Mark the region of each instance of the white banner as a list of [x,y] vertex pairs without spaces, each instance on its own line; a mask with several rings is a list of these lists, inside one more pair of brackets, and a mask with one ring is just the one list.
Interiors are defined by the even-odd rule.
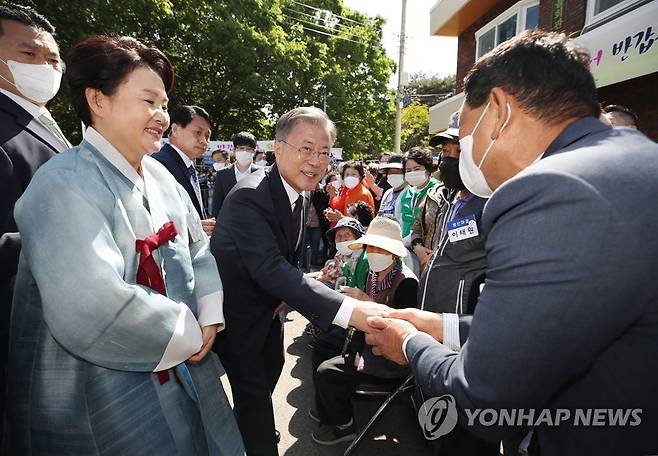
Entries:
[[576,42],[589,50],[592,57],[590,67],[598,88],[658,71],[658,2],[654,1],[634,10],[592,30],[576,38]]

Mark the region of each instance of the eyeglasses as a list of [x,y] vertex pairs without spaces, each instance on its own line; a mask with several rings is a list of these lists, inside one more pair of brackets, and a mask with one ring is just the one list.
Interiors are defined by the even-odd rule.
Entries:
[[328,162],[330,159],[330,151],[325,149],[318,151],[316,151],[307,146],[297,147],[291,144],[284,140],[280,141],[284,143],[291,147],[296,148],[300,156],[304,158],[304,160],[309,160],[317,158],[322,162]]

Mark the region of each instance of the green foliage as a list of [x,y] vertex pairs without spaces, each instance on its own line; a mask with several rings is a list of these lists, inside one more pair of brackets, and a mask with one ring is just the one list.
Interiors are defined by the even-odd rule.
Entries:
[[406,93],[421,103],[430,106],[434,105],[453,95],[455,91],[455,75],[450,75],[442,78],[438,76],[420,72],[412,74],[409,82],[406,87]]
[[402,150],[406,151],[412,147],[417,146],[427,146],[428,144],[429,110],[428,106],[417,101],[413,101],[410,105],[404,108],[402,112],[402,123],[401,138]]
[[[308,105],[324,107],[339,129],[336,147],[344,147],[347,158],[354,152],[375,154],[378,150],[391,149],[395,113],[390,91],[386,85],[395,66],[381,46],[383,19],[369,17],[344,7],[342,0],[307,0],[302,2],[319,10],[308,8],[293,0],[38,0],[22,2],[34,7],[49,19],[57,29],[56,37],[64,57],[70,48],[86,37],[98,34],[133,36],[154,44],[170,58],[178,75],[170,105],[196,104],[206,108],[214,119],[214,138],[228,139],[237,131],[250,130],[259,138],[273,138],[275,120],[282,114],[295,106]],[[80,124],[71,108],[67,85],[64,81],[58,96],[49,106],[61,127],[74,143],[80,140]]]

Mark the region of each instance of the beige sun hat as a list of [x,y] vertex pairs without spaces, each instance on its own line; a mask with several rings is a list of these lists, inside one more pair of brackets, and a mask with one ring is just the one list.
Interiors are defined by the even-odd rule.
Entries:
[[357,250],[364,248],[364,245],[369,245],[381,248],[397,256],[402,258],[407,255],[407,250],[402,242],[401,229],[397,221],[387,217],[382,217],[378,216],[373,219],[368,228],[366,235],[352,242],[349,246],[350,249]]

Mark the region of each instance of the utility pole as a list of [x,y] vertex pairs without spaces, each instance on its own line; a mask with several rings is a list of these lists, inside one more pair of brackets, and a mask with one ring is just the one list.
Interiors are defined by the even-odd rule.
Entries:
[[407,0],[402,0],[401,26],[400,39],[399,59],[398,64],[398,82],[396,96],[396,117],[394,143],[394,151],[400,154],[401,130],[402,103],[403,85],[404,57],[405,49],[405,36],[406,14],[406,10]]

